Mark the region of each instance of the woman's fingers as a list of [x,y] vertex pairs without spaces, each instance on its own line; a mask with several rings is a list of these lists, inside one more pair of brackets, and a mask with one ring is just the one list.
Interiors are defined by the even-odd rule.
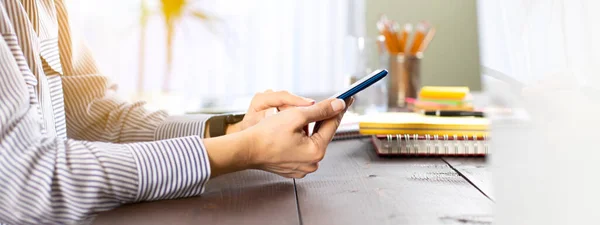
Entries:
[[309,106],[315,103],[315,100],[310,99],[298,96],[290,93],[286,91],[279,91],[275,92],[269,91],[265,91],[267,92],[256,94],[252,101],[252,109],[257,112],[271,108],[279,108],[279,111],[283,109],[278,107],[290,106]]

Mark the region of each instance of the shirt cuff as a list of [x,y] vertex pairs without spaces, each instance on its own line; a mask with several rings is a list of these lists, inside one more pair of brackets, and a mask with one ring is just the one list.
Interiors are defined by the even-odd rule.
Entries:
[[158,126],[155,132],[155,140],[160,140],[183,137],[196,135],[204,138],[205,129],[206,125],[206,121],[214,115],[200,114],[195,115],[175,116],[169,117]]
[[209,158],[203,143],[201,137],[197,136],[186,137],[152,142],[147,142],[128,144],[131,150],[138,169],[138,178],[139,182],[138,191],[136,198],[136,202],[178,198],[184,197],[197,196],[203,192],[206,183],[209,179],[211,174]]

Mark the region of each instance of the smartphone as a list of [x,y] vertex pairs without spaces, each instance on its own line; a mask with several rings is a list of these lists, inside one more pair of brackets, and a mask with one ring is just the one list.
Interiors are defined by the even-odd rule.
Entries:
[[358,93],[363,90],[382,79],[383,78],[388,74],[387,70],[382,69],[384,70],[377,70],[361,79],[354,83],[345,90],[331,97],[335,98],[344,99],[344,100]]
[[[385,77],[388,73],[388,71],[384,69],[380,70],[377,70],[354,83],[345,90],[332,96],[332,98],[336,98],[345,100],[351,97],[370,86]],[[313,133],[317,132],[323,121],[318,121],[320,122],[316,122],[312,130],[312,134]]]

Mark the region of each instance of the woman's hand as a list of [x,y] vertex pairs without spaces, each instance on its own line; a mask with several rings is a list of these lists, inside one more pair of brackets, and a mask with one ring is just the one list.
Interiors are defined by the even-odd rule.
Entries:
[[238,123],[228,126],[226,130],[226,134],[230,134],[244,130],[256,124],[265,118],[271,116],[277,111],[282,111],[291,107],[314,105],[315,101],[311,99],[301,97],[290,93],[286,91],[279,91],[275,92],[268,90],[264,92],[255,94],[245,115],[243,120]]
[[[327,147],[333,137],[348,106],[352,104],[353,98],[347,104],[343,101],[338,99],[329,99],[307,107],[294,107],[264,119],[257,124],[241,132],[210,139],[205,139],[205,145],[208,152],[213,177],[222,174],[247,169],[259,169],[277,174],[286,177],[301,178],[308,174],[317,170],[319,161],[323,159]],[[310,122],[324,121],[319,129],[310,136],[304,129]]]

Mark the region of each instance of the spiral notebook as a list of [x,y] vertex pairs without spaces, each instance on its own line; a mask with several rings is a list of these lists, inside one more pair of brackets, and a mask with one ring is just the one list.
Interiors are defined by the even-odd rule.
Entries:
[[489,154],[489,148],[486,136],[482,137],[472,136],[473,137],[465,136],[460,137],[444,135],[445,136],[433,135],[426,135],[422,136],[416,135],[377,135],[372,137],[372,142],[375,148],[376,153],[381,156],[461,156],[484,156]]
[[379,115],[363,118],[359,124],[359,130],[362,135],[370,135],[377,154],[382,156],[415,155],[436,155],[473,156],[483,156],[490,153],[487,141],[488,139],[488,129],[489,123],[486,118],[466,117],[443,117],[427,116],[417,113],[383,113]]

